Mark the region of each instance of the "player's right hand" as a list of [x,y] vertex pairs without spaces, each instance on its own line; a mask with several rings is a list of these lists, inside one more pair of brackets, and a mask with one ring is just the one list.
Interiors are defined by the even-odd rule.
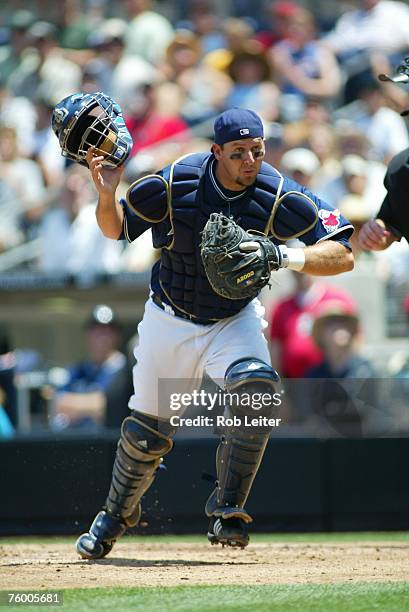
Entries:
[[371,219],[364,224],[359,232],[358,243],[362,250],[378,251],[386,249],[390,245],[391,232],[387,230],[383,221],[379,219]]
[[107,195],[111,196],[114,195],[124,169],[124,166],[120,166],[115,168],[104,166],[103,163],[104,157],[96,154],[95,150],[92,146],[88,151],[86,157],[87,163],[97,190],[100,195]]

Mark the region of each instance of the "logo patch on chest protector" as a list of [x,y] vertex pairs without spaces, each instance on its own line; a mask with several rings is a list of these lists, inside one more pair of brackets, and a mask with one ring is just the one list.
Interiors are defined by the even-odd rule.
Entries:
[[254,276],[254,271],[251,271],[237,278],[236,284],[239,284],[248,279]]
[[336,209],[332,211],[324,210],[326,209],[321,209],[318,213],[319,217],[321,220],[323,226],[327,233],[330,233],[334,231],[339,228],[340,222],[340,210]]

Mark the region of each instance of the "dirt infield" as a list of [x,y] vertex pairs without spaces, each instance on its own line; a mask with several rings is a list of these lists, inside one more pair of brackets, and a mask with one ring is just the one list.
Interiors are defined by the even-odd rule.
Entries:
[[205,543],[140,543],[137,538],[130,538],[126,541],[118,543],[108,558],[94,562],[82,561],[75,552],[72,545],[51,543],[41,544],[0,544],[0,588],[29,589],[56,589],[78,587],[141,586],[164,586],[210,584],[216,585],[227,584],[253,585],[268,584],[292,584],[373,581],[403,581],[409,578],[409,544],[402,542],[323,543],[309,544],[253,543],[244,551],[211,546]]

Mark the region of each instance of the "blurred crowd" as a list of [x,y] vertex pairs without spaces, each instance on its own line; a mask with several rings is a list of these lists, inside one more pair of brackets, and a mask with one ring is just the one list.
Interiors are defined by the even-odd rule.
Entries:
[[[120,186],[123,196],[131,182],[192,151],[208,150],[211,145],[213,118],[229,106],[251,107],[261,115],[266,127],[267,160],[339,208],[358,227],[378,210],[385,193],[383,179],[386,164],[396,153],[409,145],[407,125],[399,113],[409,103],[406,89],[376,80],[377,73],[390,71],[409,51],[409,7],[403,2],[388,0],[357,0],[337,8],[336,4],[314,12],[293,1],[193,0],[154,3],[149,0],[63,0],[58,3],[34,0],[27,2],[13,2],[14,11],[0,11],[0,67],[0,272],[23,264],[47,273],[94,274],[145,270],[155,257],[148,235],[130,246],[110,241],[101,235],[94,221],[96,195],[86,170],[63,159],[49,122],[54,104],[69,93],[103,91],[118,100],[135,143]],[[20,245],[25,245],[24,256],[18,256]]]
[[[368,360],[363,351],[362,320],[357,303],[347,292],[316,278],[292,271],[293,286],[290,295],[276,302],[266,313],[269,325],[265,332],[274,366],[282,378],[280,393],[284,390],[279,415],[284,421],[284,435],[331,436],[384,436],[407,435],[409,430],[407,404],[409,373],[409,358],[407,352],[396,353],[381,369]],[[12,438],[17,433],[23,434],[48,431],[54,434],[93,434],[113,428],[118,429],[128,413],[128,400],[133,391],[132,372],[137,335],[126,336],[123,324],[109,304],[98,304],[92,309],[82,327],[85,343],[83,354],[72,364],[47,367],[40,352],[27,348],[14,349],[7,329],[0,328],[0,441]],[[203,389],[209,384],[211,391],[215,393],[215,384],[206,377],[202,382]],[[409,302],[406,306],[406,318],[409,326]]]

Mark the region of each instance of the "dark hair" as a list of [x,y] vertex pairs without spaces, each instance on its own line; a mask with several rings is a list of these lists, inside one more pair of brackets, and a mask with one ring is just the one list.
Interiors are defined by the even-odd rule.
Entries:
[[10,352],[11,348],[8,332],[3,328],[0,328],[0,355],[6,354],[6,353]]

